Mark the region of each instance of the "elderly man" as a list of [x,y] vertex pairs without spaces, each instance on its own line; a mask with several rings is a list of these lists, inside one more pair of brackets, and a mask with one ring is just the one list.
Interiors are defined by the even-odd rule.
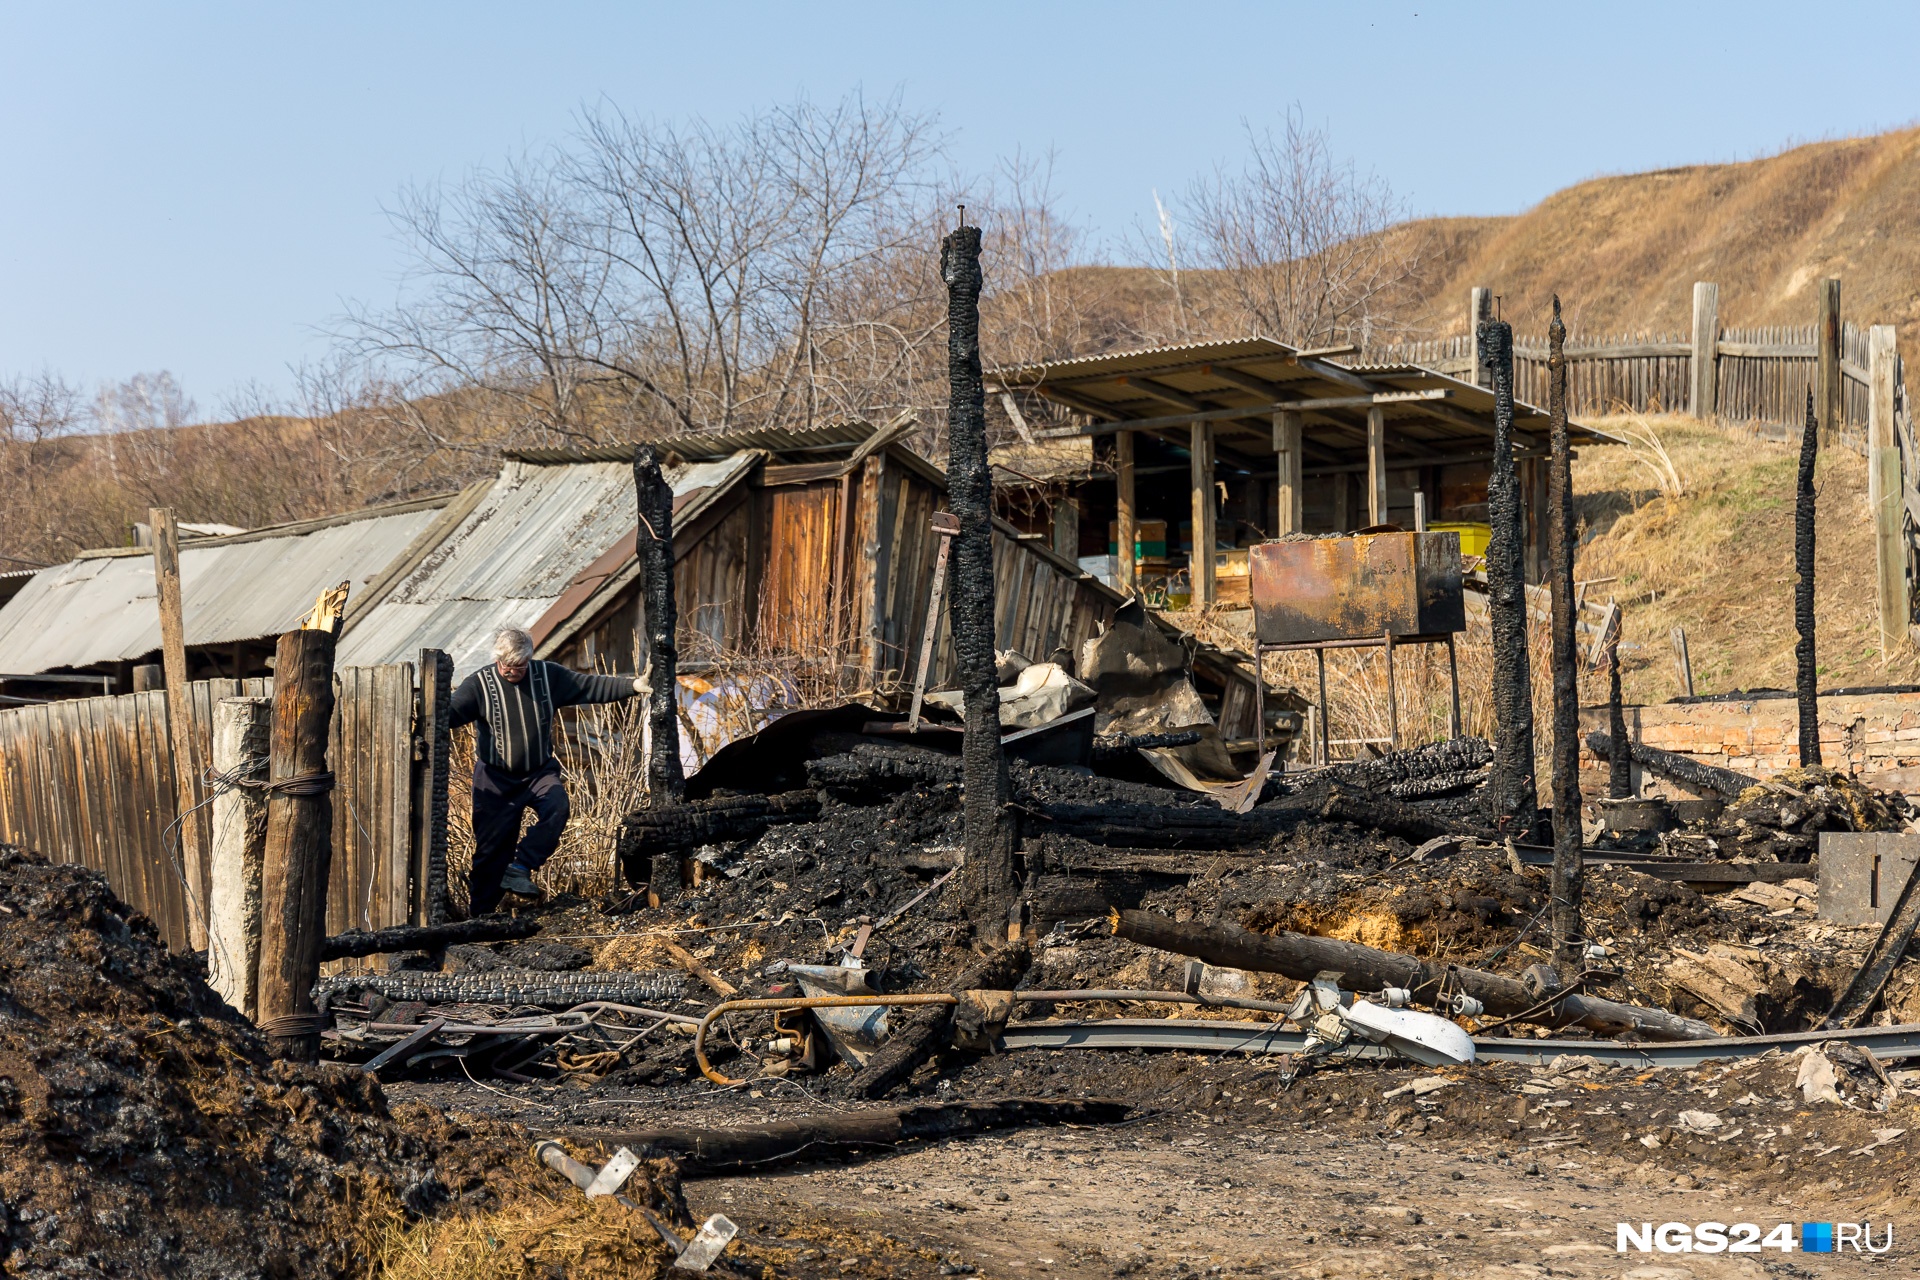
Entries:
[[[470,912],[476,916],[494,910],[505,892],[530,897],[542,896],[530,877],[556,850],[570,813],[562,776],[551,745],[556,710],[566,706],[618,701],[647,691],[646,681],[629,676],[581,675],[557,664],[532,660],[533,644],[526,631],[508,627],[496,633],[492,664],[467,677],[452,695],[450,725],[479,724],[472,802],[475,850],[470,879]],[[531,808],[537,819],[523,838],[519,837],[522,815]]]

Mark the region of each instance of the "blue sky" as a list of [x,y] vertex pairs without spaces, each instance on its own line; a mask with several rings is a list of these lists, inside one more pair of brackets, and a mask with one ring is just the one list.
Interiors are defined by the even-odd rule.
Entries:
[[1815,23],[1804,4],[1045,4],[354,4],[16,4],[0,0],[0,376],[49,368],[83,384],[168,368],[210,414],[237,385],[289,388],[288,366],[326,353],[321,329],[348,299],[391,300],[404,259],[381,209],[404,184],[447,178],[565,136],[580,105],[605,97],[632,115],[725,117],[802,93],[829,101],[858,86],[940,114],[962,169],[981,170],[1015,149],[1057,151],[1056,184],[1077,221],[1114,240],[1151,215],[1151,189],[1168,193],[1241,152],[1243,119],[1269,123],[1296,101],[1342,152],[1383,175],[1418,214],[1515,213],[1569,182],[1597,174],[1766,155],[1794,142],[1897,127],[1920,116],[1910,71],[1920,6],[1854,6]]

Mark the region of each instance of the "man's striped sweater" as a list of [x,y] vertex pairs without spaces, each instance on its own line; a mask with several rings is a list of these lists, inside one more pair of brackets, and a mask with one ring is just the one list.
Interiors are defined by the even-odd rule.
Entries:
[[477,722],[479,760],[513,777],[527,777],[540,770],[553,758],[552,736],[555,711],[564,706],[612,702],[635,696],[634,676],[579,674],[554,662],[530,662],[526,676],[517,683],[504,681],[491,663],[468,677],[454,690],[449,723],[454,727]]

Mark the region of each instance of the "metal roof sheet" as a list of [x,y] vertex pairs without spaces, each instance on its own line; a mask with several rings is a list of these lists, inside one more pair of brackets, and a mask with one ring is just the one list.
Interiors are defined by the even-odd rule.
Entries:
[[[531,627],[581,573],[636,524],[630,455],[619,461],[544,463],[509,457],[493,487],[457,528],[342,637],[337,657],[339,665],[373,665],[414,659],[421,648],[439,648],[452,656],[457,679],[489,662],[493,634],[503,626]],[[669,468],[666,476],[676,496],[725,484],[760,461],[759,453],[745,452],[724,459]]]
[[[346,579],[358,590],[379,575],[436,518],[438,504],[326,523],[273,536],[189,541],[181,546],[183,612],[188,645],[220,644],[278,635],[311,609],[318,594]],[[10,671],[34,672],[135,659],[160,648],[155,572],[150,554],[85,557],[40,571],[0,612],[0,650]]]
[[[806,453],[846,452],[865,442],[880,428],[861,420],[844,420],[806,428],[773,428],[679,434],[656,441],[659,451],[695,461],[722,461],[744,450],[761,449],[779,456]],[[504,459],[543,466],[571,465],[592,462],[631,463],[633,445],[627,443],[576,448],[534,448],[503,451]]]

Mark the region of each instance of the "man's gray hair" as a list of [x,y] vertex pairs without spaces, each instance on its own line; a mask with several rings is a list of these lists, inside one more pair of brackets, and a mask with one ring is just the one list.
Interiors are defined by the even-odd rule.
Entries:
[[530,634],[520,628],[503,628],[495,634],[493,648],[494,661],[513,665],[521,665],[530,661],[533,653],[533,643]]

